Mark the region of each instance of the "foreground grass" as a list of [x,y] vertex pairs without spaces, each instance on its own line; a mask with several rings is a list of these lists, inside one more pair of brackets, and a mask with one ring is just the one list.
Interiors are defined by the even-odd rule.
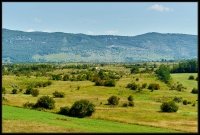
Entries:
[[3,132],[56,132],[143,132],[141,133],[148,132],[176,132],[178,131],[168,129],[152,127],[148,126],[137,125],[122,123],[103,120],[92,119],[88,118],[76,118],[68,117],[52,113],[33,110],[26,109],[22,108],[7,106],[8,105],[3,105]]

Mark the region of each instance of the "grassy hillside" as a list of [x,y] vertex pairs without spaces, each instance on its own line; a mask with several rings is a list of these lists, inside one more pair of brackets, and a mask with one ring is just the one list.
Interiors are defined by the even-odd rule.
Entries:
[[[120,122],[124,124],[124,125],[135,124],[157,127],[165,129],[178,130],[182,132],[197,132],[197,110],[198,105],[197,98],[197,94],[190,93],[192,88],[197,86],[197,80],[188,80],[190,73],[186,74],[172,74],[172,78],[174,82],[180,81],[187,89],[184,91],[168,90],[170,89],[167,85],[156,78],[154,74],[145,73],[139,74],[129,74],[130,70],[121,66],[118,67],[110,65],[102,67],[104,69],[108,69],[116,71],[122,71],[126,74],[117,82],[115,87],[94,86],[94,82],[88,81],[58,81],[52,80],[52,85],[45,87],[36,88],[41,92],[38,97],[32,97],[31,95],[27,95],[23,94],[28,83],[31,82],[44,81],[50,79],[44,76],[42,77],[31,76],[31,77],[24,76],[6,75],[3,76],[3,86],[6,88],[7,92],[4,96],[8,101],[2,104],[13,106],[17,106],[22,107],[27,101],[35,103],[40,96],[48,95],[53,97],[52,93],[56,91],[62,92],[66,93],[64,98],[54,98],[56,102],[56,108],[49,112],[57,112],[61,106],[70,106],[76,101],[80,99],[87,99],[96,105],[96,110],[94,114],[88,119],[81,120],[81,121],[94,120],[99,119],[114,122]],[[192,104],[184,105],[182,103],[177,103],[179,107],[178,112],[174,113],[166,113],[160,112],[160,106],[164,100],[165,101],[172,100],[175,96],[180,97],[197,104],[193,107]],[[140,92],[131,90],[125,87],[129,82],[135,82],[140,84],[145,83],[149,84],[152,83],[158,83],[160,86],[160,90],[155,90],[152,92],[146,88]],[[107,99],[113,95],[120,97],[120,102],[118,106],[114,107],[107,105]],[[130,94],[134,97],[135,107],[122,107],[123,103],[127,102],[127,98]],[[15,84],[24,90],[20,93],[16,94],[10,94],[12,89],[11,84]],[[52,73],[66,73],[76,69],[57,69]],[[3,127],[9,129],[10,124],[8,123],[14,120],[10,120],[4,123]],[[92,128],[84,129],[80,128],[79,132],[80,131],[98,131]],[[58,127],[54,127],[60,129],[59,131],[67,131],[70,129],[61,129]],[[121,131],[126,132],[126,131],[116,127],[116,131]],[[102,127],[105,131],[115,131],[115,129],[110,130]],[[48,125],[43,125],[47,128],[42,131],[48,131]],[[137,130],[131,130],[130,128],[130,132],[137,132]],[[27,123],[25,118],[22,123]],[[74,131],[72,126],[70,131]],[[139,78],[139,81],[136,81],[136,78]],[[15,121],[17,126],[18,121]],[[196,76],[198,74],[192,74]],[[53,113],[48,115],[54,115]],[[47,124],[45,121],[43,124]],[[128,127],[127,132],[129,132]],[[80,87],[80,89],[76,88]],[[3,114],[6,115],[7,113]]]
[[178,131],[168,129],[158,128],[146,126],[139,125],[127,124],[122,123],[103,120],[99,120],[87,118],[82,119],[80,118],[73,118],[60,115],[47,112],[38,111],[8,106],[4,105],[3,108],[3,131],[4,133],[11,132],[169,132],[176,132]]

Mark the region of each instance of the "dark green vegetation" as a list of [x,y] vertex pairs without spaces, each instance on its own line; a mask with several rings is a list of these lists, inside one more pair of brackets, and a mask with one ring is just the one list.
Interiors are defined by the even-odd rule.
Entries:
[[177,112],[178,111],[178,107],[175,103],[174,101],[170,101],[168,102],[164,102],[161,106],[161,111],[164,112]]
[[197,35],[175,34],[164,34],[152,32],[136,36],[124,36],[102,35],[96,36],[80,34],[74,34],[58,32],[53,33],[39,32],[26,32],[3,29],[2,31],[3,41],[2,39],[3,52],[2,54],[3,62],[126,62],[149,61],[161,61],[179,59],[184,59],[197,58]]
[[[162,62],[160,63],[150,62],[148,63],[118,64],[108,64],[104,63],[100,64],[76,63],[58,64],[54,63],[42,64],[38,63],[26,64],[6,64],[2,66],[3,72],[3,84],[2,88],[3,102],[4,105],[16,106],[43,111],[60,114],[60,116],[65,115],[62,117],[77,117],[85,119],[104,119],[113,123],[117,121],[123,124],[129,123],[130,125],[139,124],[178,130],[185,132],[197,132],[197,109],[198,103],[196,94],[191,93],[192,88],[197,88],[197,80],[188,80],[190,75],[197,77],[197,73],[188,73],[170,74],[170,80],[166,83],[157,73],[158,70],[162,69],[163,65],[169,68],[171,72],[173,65],[178,65],[178,62]],[[173,110],[175,113],[163,113],[161,109],[161,104],[174,101],[178,107],[177,111],[173,108],[173,104],[166,104],[164,111],[169,112]],[[136,66],[140,70],[136,73],[131,73],[131,69]],[[37,64],[39,68],[43,66],[42,70],[28,70],[29,69],[37,69]],[[59,76],[58,79],[52,79],[53,75]],[[17,90],[17,94],[12,94],[13,89]],[[184,100],[187,100],[186,105],[182,104]],[[99,81],[103,85],[95,85]],[[7,124],[4,128],[8,128],[10,124]],[[22,70],[24,66],[28,71]],[[114,80],[114,84],[110,80]],[[29,122],[24,125],[31,124]],[[41,126],[45,130],[45,126]],[[14,128],[19,130],[19,127]]]

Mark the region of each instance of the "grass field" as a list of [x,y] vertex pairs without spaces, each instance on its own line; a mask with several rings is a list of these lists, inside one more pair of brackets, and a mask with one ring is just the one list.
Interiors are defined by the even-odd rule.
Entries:
[[[24,132],[26,128],[26,132],[176,132],[178,131],[168,129],[158,128],[147,126],[128,124],[121,123],[104,120],[100,120],[87,118],[82,119],[80,118],[74,118],[60,115],[47,112],[38,111],[14,107],[4,105],[3,108],[3,125],[5,125],[3,128],[3,132]],[[43,129],[44,126],[46,130]]]
[[[54,127],[55,131],[66,132],[106,132],[114,132],[112,131],[121,132],[168,132],[172,131],[189,132],[197,132],[198,110],[197,94],[190,93],[193,87],[197,87],[197,81],[193,80],[188,80],[189,75],[197,76],[197,74],[192,74],[188,73],[184,74],[173,74],[171,75],[174,82],[180,81],[188,90],[181,92],[169,89],[167,85],[156,78],[155,75],[146,73],[133,75],[128,74],[129,70],[127,68],[114,66],[104,66],[103,68],[126,73],[117,83],[115,87],[94,86],[94,83],[89,81],[53,81],[52,85],[43,88],[38,88],[40,92],[40,96],[47,95],[51,96],[54,91],[65,92],[65,98],[54,98],[56,102],[56,108],[47,112],[53,112],[54,113],[41,112],[35,112],[32,110],[10,107],[11,106],[17,106],[22,107],[24,103],[28,101],[35,103],[39,97],[34,97],[30,95],[26,95],[22,93],[16,94],[10,94],[12,89],[11,85],[15,84],[24,90],[29,82],[49,80],[45,77],[37,77],[33,76],[29,77],[24,76],[4,75],[3,78],[3,85],[6,89],[8,93],[3,96],[9,101],[2,103],[6,106],[3,107],[3,125],[4,131],[9,132],[9,127],[12,122],[17,126],[20,122],[23,125],[33,127],[30,125],[36,125],[33,123],[37,123],[41,126],[44,126],[44,130],[39,130],[37,131],[45,132],[57,123],[62,123],[58,127]],[[74,118],[72,123],[68,125],[64,120],[55,120],[48,119],[51,115],[63,119],[67,118],[71,120],[73,118],[53,114],[58,111],[61,106],[70,106],[79,99],[87,99],[96,105],[96,111],[90,118],[78,119]],[[187,100],[196,103],[196,106],[192,106],[192,104],[184,105],[181,103],[177,103],[180,109],[175,113],[166,113],[160,112],[160,106],[164,100],[165,101],[173,99],[175,96],[182,97]],[[145,89],[140,92],[134,91],[124,87],[129,83],[134,82],[137,77],[140,79],[137,83],[159,83],[161,89],[152,91]],[[113,95],[120,97],[120,102],[118,106],[112,107],[106,105],[108,98]],[[122,104],[127,101],[128,95],[133,95],[135,104],[135,107],[122,107]],[[40,113],[31,118],[24,116],[19,113],[7,113],[7,111],[14,112],[18,110],[20,111],[33,111],[35,114]],[[59,73],[67,72],[70,70],[57,70],[54,72]],[[23,128],[19,127],[12,130],[15,131],[23,130]],[[45,116],[42,118],[35,118],[38,116]],[[146,125],[143,130],[141,125]],[[30,128],[30,133],[35,130]],[[85,126],[81,127],[81,121]],[[21,117],[18,119],[13,119],[13,118]],[[65,124],[69,126],[66,128]],[[76,89],[80,86],[79,90]]]

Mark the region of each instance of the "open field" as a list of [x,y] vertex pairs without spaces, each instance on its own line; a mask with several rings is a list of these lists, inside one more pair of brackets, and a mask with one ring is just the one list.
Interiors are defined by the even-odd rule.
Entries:
[[100,120],[87,118],[83,119],[79,118],[74,118],[60,115],[47,112],[38,111],[26,109],[14,107],[4,105],[3,108],[3,123],[5,126],[5,128],[3,128],[3,132],[56,132],[107,132],[158,132],[176,132],[178,131],[168,129],[158,128],[147,126],[128,124],[121,123],[104,120]]
[[[95,86],[94,82],[88,81],[71,81],[51,80],[53,85],[37,88],[40,93],[38,97],[23,94],[27,86],[30,82],[47,81],[48,77],[25,76],[5,75],[3,77],[3,85],[7,91],[4,96],[8,101],[3,101],[3,131],[8,132],[15,132],[22,131],[24,125],[27,129],[26,132],[32,132],[39,131],[43,132],[51,130],[51,126],[58,125],[52,129],[52,132],[115,132],[171,132],[175,131],[184,132],[197,132],[197,120],[198,110],[197,94],[192,94],[191,92],[192,88],[197,87],[197,80],[188,80],[189,75],[197,76],[197,73],[171,74],[172,78],[174,82],[180,81],[187,89],[183,91],[170,90],[168,85],[158,80],[154,74],[148,73],[130,74],[130,69],[119,66],[108,65],[100,68],[107,69],[124,73],[123,77],[118,80],[115,87]],[[87,99],[96,105],[96,112],[89,118],[78,119],[54,114],[52,114],[59,111],[60,107],[65,106],[70,106],[79,99]],[[54,98],[56,102],[56,108],[52,110],[45,110],[48,112],[40,112],[36,111],[12,107],[9,106],[15,106],[22,107],[27,101],[35,103],[39,97],[46,95],[53,97],[52,93],[56,91],[65,92],[65,98]],[[160,106],[163,101],[172,100],[175,96],[180,97],[197,104],[193,107],[192,104],[184,105],[181,103],[177,103],[180,109],[175,113],[166,113],[160,112]],[[160,90],[155,90],[152,92],[146,88],[139,92],[126,88],[127,84],[131,82],[136,82],[135,78],[139,78],[138,84],[147,83],[158,83],[160,86]],[[119,105],[115,107],[107,105],[107,99],[113,95],[120,97]],[[129,95],[134,96],[135,107],[122,107],[122,104],[126,102]],[[16,94],[10,94],[12,89],[11,84],[16,84],[19,88],[23,89],[23,92]],[[57,69],[51,73],[63,73],[70,72],[76,69]],[[11,123],[16,126],[16,129],[10,130]],[[20,114],[20,111],[26,113],[27,115]],[[19,123],[23,123],[21,127],[17,126]],[[33,127],[34,123],[37,123],[37,127]],[[40,129],[39,127],[44,127],[44,130]],[[80,86],[80,90],[76,88]],[[33,129],[35,128],[39,128],[38,130]],[[32,127],[34,128],[28,128],[28,126]],[[32,117],[33,114],[36,117]],[[52,116],[55,119],[51,119]],[[140,125],[145,125],[144,127]],[[78,125],[80,124],[85,126]],[[69,120],[69,122],[65,120]],[[10,113],[15,112],[17,113]]]

